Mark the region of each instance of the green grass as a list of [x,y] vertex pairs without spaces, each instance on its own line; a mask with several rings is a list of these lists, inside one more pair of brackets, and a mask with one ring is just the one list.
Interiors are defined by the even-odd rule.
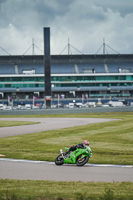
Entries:
[[[69,146],[73,144],[81,143],[85,139],[90,140],[90,145],[92,149],[93,155],[89,162],[90,163],[118,164],[133,164],[133,119],[133,112],[129,112],[125,113],[112,113],[86,114],[52,115],[52,117],[77,117],[114,118],[121,120],[115,121],[95,124],[91,124],[83,126],[68,128],[57,130],[48,131],[25,135],[15,136],[14,137],[2,138],[0,140],[0,153],[6,155],[7,158],[25,159],[54,161],[56,156],[59,154],[59,150],[60,148],[64,149],[65,146]],[[48,115],[42,115],[44,117],[48,117]],[[42,117],[41,115],[37,117]],[[35,115],[31,117],[36,117]]]
[[[9,137],[0,139],[0,153],[5,154],[7,158],[29,159],[36,160],[45,160],[54,161],[55,157],[59,154],[59,149],[65,146],[69,146],[83,141],[84,139],[88,139],[93,152],[93,155],[89,162],[92,163],[102,163],[125,164],[133,164],[133,117],[133,112],[129,112],[125,113],[107,113],[85,114],[49,115],[27,116],[18,116],[21,117],[76,117],[101,118],[115,118],[121,120],[115,121],[88,125],[57,130],[43,132],[25,135]],[[34,181],[26,180],[28,181],[16,180],[6,180],[0,179],[0,200],[133,200],[133,183],[129,182],[125,182],[119,183],[115,182],[111,183],[100,183],[90,182],[86,183],[80,182],[66,182],[44,181]]]
[[5,116],[1,115],[0,114],[0,118],[12,118],[10,117],[14,118],[18,117],[16,118],[54,118],[52,117],[57,118],[75,118],[73,117],[78,118],[76,117],[81,118],[92,118],[90,117],[95,118],[99,117],[102,118],[107,118],[108,116],[110,117],[111,115],[111,118],[116,118],[116,116],[120,117],[121,118],[125,116],[132,116],[133,114],[133,112],[109,112],[105,113],[77,113],[73,114],[75,113],[67,114],[42,114],[38,115],[40,114],[36,115],[3,115]]
[[18,180],[0,180],[0,200],[47,200],[51,199],[50,200],[54,199],[63,200],[69,199],[70,200],[132,200],[133,198],[133,183],[128,182],[116,183],[97,183],[89,182],[91,183],[75,182],[66,182],[44,181],[34,181],[26,180],[28,181]]
[[20,121],[0,121],[0,127],[7,127],[16,126],[29,125],[34,124],[38,124],[38,122],[34,122]]

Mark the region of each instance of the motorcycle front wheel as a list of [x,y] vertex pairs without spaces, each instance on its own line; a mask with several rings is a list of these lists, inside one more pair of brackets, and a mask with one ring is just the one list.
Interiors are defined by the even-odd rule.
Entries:
[[64,162],[64,160],[62,156],[60,155],[56,157],[58,158],[55,159],[55,164],[58,165],[62,165]]
[[80,156],[78,156],[76,163],[77,166],[82,166],[86,164],[88,162],[89,158],[88,156],[85,156],[83,159],[81,154]]

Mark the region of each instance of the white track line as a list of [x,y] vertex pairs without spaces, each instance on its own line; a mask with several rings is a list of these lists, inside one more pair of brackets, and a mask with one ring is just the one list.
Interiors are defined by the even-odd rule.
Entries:
[[[29,163],[40,164],[44,164],[55,165],[55,163],[54,162],[42,161],[27,160],[19,159],[12,159],[4,158],[0,158],[0,161],[16,162],[22,162]],[[118,167],[129,168],[133,168],[133,165],[120,165],[106,164],[86,164],[85,166],[100,167]],[[66,163],[65,165],[67,165]],[[68,165],[70,165],[69,163]]]

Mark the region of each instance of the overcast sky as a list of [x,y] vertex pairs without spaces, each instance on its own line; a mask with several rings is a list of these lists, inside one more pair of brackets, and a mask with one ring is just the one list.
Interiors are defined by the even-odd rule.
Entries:
[[43,54],[43,27],[50,27],[51,37],[51,54],[68,54],[68,40],[71,46],[69,53],[74,54],[78,54],[81,52],[84,54],[96,54],[94,53],[103,54],[103,38],[105,38],[106,49],[106,53],[110,54],[118,52],[122,54],[129,54],[133,53],[133,0],[0,0],[0,55],[8,55],[3,51],[5,50],[12,55],[21,55],[25,53],[31,55],[33,51],[32,45],[34,37],[34,54]]

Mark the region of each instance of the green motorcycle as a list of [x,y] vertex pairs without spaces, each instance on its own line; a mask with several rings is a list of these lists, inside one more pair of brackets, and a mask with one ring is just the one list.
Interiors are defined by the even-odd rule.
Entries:
[[[67,153],[68,152],[63,152],[62,148],[61,150],[60,148],[60,155],[56,157],[58,158],[55,159],[55,163],[56,165],[71,164],[76,164],[78,166],[82,166],[86,164],[91,156],[92,156],[92,152],[90,147],[88,146],[84,147],[86,148],[78,148],[74,151]],[[69,150],[69,148],[64,148],[67,150]]]

